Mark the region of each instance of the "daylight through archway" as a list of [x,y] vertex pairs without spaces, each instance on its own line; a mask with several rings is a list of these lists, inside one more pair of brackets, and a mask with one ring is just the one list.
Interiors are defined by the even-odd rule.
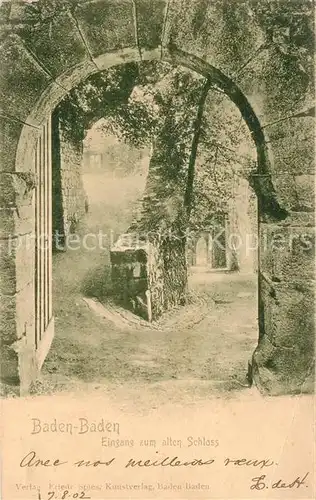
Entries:
[[[196,114],[200,109],[205,80],[190,71],[165,65],[145,64],[137,69],[115,68],[100,78],[87,80],[60,103],[53,114],[53,221],[55,249],[53,256],[53,297],[56,336],[42,370],[42,379],[62,385],[65,378],[75,385],[84,381],[112,380],[113,362],[117,367],[116,380],[209,380],[216,390],[235,390],[249,385],[248,365],[258,340],[256,255],[257,227],[256,198],[247,181],[257,168],[255,146],[239,111],[224,95],[208,88],[204,99],[200,133],[193,168],[194,174],[188,189],[187,165],[192,159],[192,143],[195,139]],[[162,274],[148,267],[152,255],[143,253],[142,242],[151,245],[157,236],[170,242],[173,249],[179,237],[183,237],[185,261],[179,273],[188,272],[188,281],[179,287],[183,302],[173,298],[172,286],[178,275],[177,260],[181,255],[175,252],[175,260],[170,262],[169,244],[162,251]],[[156,273],[155,291],[161,284],[167,294],[159,315],[153,316],[154,298],[149,280],[152,272]],[[127,89],[122,76],[135,78],[124,96],[116,90],[117,82]],[[93,106],[97,96],[101,96],[95,115],[105,114],[103,118],[93,121]],[[183,208],[191,213],[177,226],[176,222]],[[229,327],[233,317],[237,327],[233,333]],[[125,330],[129,335],[127,344],[121,336]],[[185,206],[186,196],[192,201]],[[172,333],[175,322],[178,330]]]

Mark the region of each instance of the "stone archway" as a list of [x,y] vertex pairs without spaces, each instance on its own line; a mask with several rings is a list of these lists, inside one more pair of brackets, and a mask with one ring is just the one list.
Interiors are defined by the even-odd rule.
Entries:
[[[12,9],[8,5],[2,14],[6,28],[2,37],[3,71],[1,94],[3,124],[1,185],[5,186],[1,212],[3,232],[1,242],[3,348],[2,377],[4,383],[21,387],[21,393],[27,390],[38,369],[34,357],[34,281],[33,248],[22,255],[21,241],[34,230],[32,195],[36,180],[33,169],[33,153],[38,135],[48,116],[64,94],[89,75],[114,65],[128,62],[158,59],[187,67],[209,78],[220,91],[225,92],[238,107],[249,128],[256,145],[258,157],[258,173],[251,179],[259,201],[260,235],[259,284],[259,343],[253,358],[252,375],[259,389],[270,394],[295,393],[311,388],[313,368],[313,280],[314,274],[312,236],[313,216],[313,160],[310,153],[313,149],[313,138],[310,132],[312,88],[311,71],[307,63],[302,74],[300,57],[292,53],[290,77],[284,69],[284,62],[261,14],[252,9],[250,3],[229,5],[225,1],[206,6],[202,0],[189,2],[185,7],[179,2],[135,0],[133,9],[127,1],[99,0],[78,5],[76,11],[57,4],[52,15],[40,8],[40,18],[28,18],[25,5]],[[279,235],[285,242],[281,251],[270,243]],[[205,10],[205,19],[212,19],[212,30],[198,15]],[[270,21],[278,32],[277,16]],[[12,241],[20,242],[12,251]],[[33,29],[37,22],[42,29]]]

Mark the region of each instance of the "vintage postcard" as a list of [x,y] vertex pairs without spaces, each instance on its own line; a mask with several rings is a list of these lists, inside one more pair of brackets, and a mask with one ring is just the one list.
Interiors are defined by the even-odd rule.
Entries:
[[0,0],[0,98],[1,104],[0,171],[1,493],[2,500],[297,499],[316,499],[314,296],[315,271],[314,218],[314,108],[314,2],[310,0]]

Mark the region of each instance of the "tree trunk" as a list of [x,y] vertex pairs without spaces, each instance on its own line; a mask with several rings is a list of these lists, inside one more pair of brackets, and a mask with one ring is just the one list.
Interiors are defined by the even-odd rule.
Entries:
[[212,84],[208,79],[203,87],[198,105],[197,114],[194,126],[194,131],[189,162],[188,167],[188,171],[186,189],[184,197],[184,204],[186,211],[188,221],[189,220],[192,207],[193,189],[195,166],[198,150],[199,141],[202,127],[202,122],[204,109],[207,96]]

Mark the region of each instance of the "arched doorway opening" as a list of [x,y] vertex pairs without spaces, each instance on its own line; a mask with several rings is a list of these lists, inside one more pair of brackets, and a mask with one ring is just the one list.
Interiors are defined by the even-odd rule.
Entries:
[[[258,168],[266,172],[268,168],[268,159],[263,134],[258,121],[251,107],[246,99],[233,83],[233,82],[215,69],[207,64],[197,59],[179,52],[176,56],[172,54],[169,59],[171,62],[186,66],[190,69],[193,69],[200,74],[207,77],[210,81],[214,80],[214,85],[219,88],[222,86],[225,91],[233,100],[238,107],[250,130],[255,143],[258,159]],[[283,216],[282,211],[280,211],[277,203],[273,196],[266,200],[264,194],[259,193],[259,201],[265,202],[265,209],[276,212],[276,217]],[[52,338],[40,343],[45,346],[42,351],[41,360],[37,365],[41,365],[49,349]],[[24,147],[26,137],[22,133],[21,143]],[[31,147],[32,141],[29,141],[28,149]],[[113,60],[106,62],[112,64]],[[28,134],[27,128],[24,133]],[[168,61],[168,56],[164,58]],[[55,97],[52,98],[54,103]],[[39,110],[41,103],[39,103]],[[267,182],[269,183],[269,178]]]
[[[138,149],[119,140],[116,135],[108,134],[105,120],[100,119],[86,133],[79,156],[79,170],[75,171],[75,161],[68,164],[69,156],[63,157],[61,169],[64,173],[62,181],[62,196],[63,222],[67,229],[62,232],[62,238],[54,233],[55,243],[62,240],[52,256],[53,296],[53,305],[57,350],[62,348],[73,359],[72,349],[76,339],[93,337],[86,304],[82,299],[92,297],[96,300],[102,300],[111,294],[110,249],[116,239],[127,230],[133,219],[144,189],[148,170],[150,152],[147,148]],[[55,218],[58,214],[59,208],[53,199],[53,228]],[[69,219],[75,222],[72,228],[65,224]],[[73,189],[69,193],[69,182],[73,178]],[[54,371],[55,355],[49,369]],[[76,180],[80,176],[80,185]],[[54,164],[55,173],[58,165]],[[75,197],[76,205],[72,204]],[[77,215],[76,219],[70,215]],[[81,320],[78,324],[78,315]],[[93,342],[95,346],[96,337]]]
[[204,346],[200,356],[200,365],[212,365],[212,376],[223,384],[247,384],[247,365],[258,342],[258,250],[259,242],[257,197],[249,183],[252,173],[256,171],[256,154],[253,141],[239,111],[226,96],[210,90],[206,101],[205,112],[209,114],[211,125],[204,123],[196,161],[193,189],[193,203],[190,220],[188,248],[190,252],[188,265],[189,271],[189,292],[200,295],[203,300],[211,304],[212,313],[200,322],[198,328],[199,343]]

